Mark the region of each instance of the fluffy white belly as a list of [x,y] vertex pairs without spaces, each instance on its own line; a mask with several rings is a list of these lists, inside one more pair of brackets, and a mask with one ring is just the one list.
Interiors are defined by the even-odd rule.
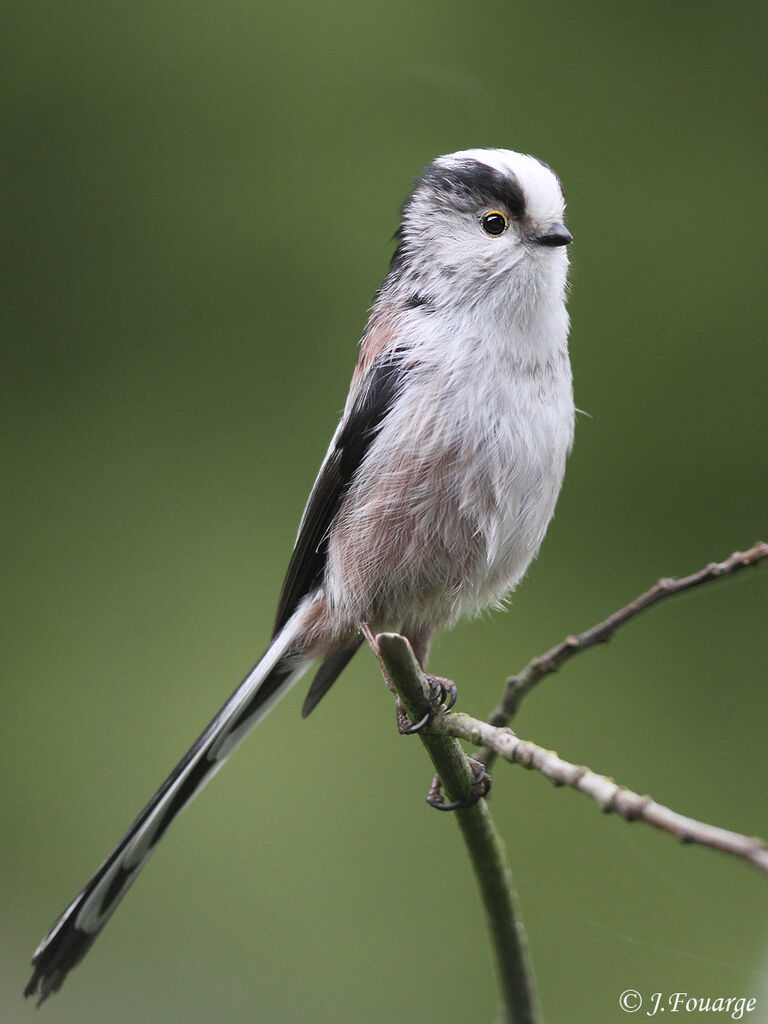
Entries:
[[437,387],[432,371],[428,388],[415,388],[397,404],[370,450],[330,537],[326,591],[331,609],[346,622],[371,621],[396,623],[405,619],[420,626],[451,623],[468,611],[498,602],[518,582],[538,550],[554,510],[572,437],[573,409],[569,364],[565,352],[541,365],[510,365],[506,374],[479,383],[467,375],[444,375]]

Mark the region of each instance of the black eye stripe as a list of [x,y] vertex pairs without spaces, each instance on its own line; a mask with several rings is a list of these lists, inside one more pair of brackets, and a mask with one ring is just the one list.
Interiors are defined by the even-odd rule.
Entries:
[[457,209],[476,210],[479,204],[485,205],[487,209],[504,209],[514,218],[522,219],[525,214],[525,201],[521,185],[511,170],[503,173],[478,160],[465,158],[449,164],[436,163],[429,166],[417,182],[413,195],[405,202],[404,213],[421,187],[425,186],[431,190],[437,190],[446,195]]

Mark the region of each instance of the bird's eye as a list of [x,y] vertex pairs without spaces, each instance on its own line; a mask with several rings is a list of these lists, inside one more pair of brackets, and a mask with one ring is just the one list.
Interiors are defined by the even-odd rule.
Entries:
[[485,214],[482,218],[481,223],[484,231],[491,236],[498,236],[504,233],[508,226],[508,219],[503,213],[493,210]]

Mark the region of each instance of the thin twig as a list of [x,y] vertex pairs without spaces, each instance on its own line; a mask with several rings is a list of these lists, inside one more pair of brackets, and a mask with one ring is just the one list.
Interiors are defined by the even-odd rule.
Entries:
[[[756,542],[747,552],[736,552],[723,562],[712,563],[700,571],[686,577],[661,579],[655,586],[595,626],[576,636],[571,636],[542,655],[533,659],[521,672],[508,678],[505,691],[498,706],[488,718],[492,726],[502,727],[508,725],[517,711],[520,703],[539,681],[555,671],[576,654],[589,648],[609,641],[617,629],[646,609],[667,598],[706,583],[732,575],[747,567],[756,565],[768,556],[768,543]],[[484,755],[480,758],[487,764],[493,758]]]
[[[768,558],[768,544],[760,541],[747,550],[686,577],[659,580],[658,584],[600,623],[577,636],[571,636],[541,656],[532,660],[523,671],[508,679],[506,692],[488,722],[443,709],[434,712],[420,735],[451,801],[460,800],[471,790],[475,778],[457,739],[485,748],[479,756],[487,765],[498,754],[510,762],[536,769],[557,785],[566,785],[592,797],[606,813],[615,813],[628,821],[642,821],[685,842],[704,845],[743,859],[768,875],[768,847],[762,839],[749,837],[693,819],[629,790],[583,766],[576,765],[504,728],[514,715],[523,697],[540,681],[580,651],[608,641],[619,627],[646,609],[668,597],[737,572]],[[468,847],[486,909],[500,977],[506,1024],[538,1024],[541,1019],[524,930],[503,846],[484,799],[473,806],[455,811]],[[406,639],[396,634],[380,634],[371,644],[411,720],[419,720],[430,710],[430,697],[424,676]]]
[[646,796],[642,796],[587,768],[563,760],[557,753],[520,738],[509,729],[497,727],[462,713],[443,712],[434,715],[430,725],[431,729],[492,749],[507,761],[537,770],[557,785],[566,785],[593,798],[606,813],[615,813],[628,821],[640,821],[673,835],[682,842],[707,846],[743,859],[768,875],[768,845],[761,839],[742,835],[680,814]]
[[[454,812],[466,843],[482,895],[496,958],[504,1009],[503,1024],[541,1024],[541,1017],[525,933],[503,843],[496,829],[485,798],[475,804]],[[407,639],[397,634],[380,634],[376,639],[375,651],[384,663],[390,679],[398,693],[406,713],[413,722],[421,719],[431,708],[425,679]],[[473,788],[474,774],[459,743],[444,732],[435,734],[428,726],[419,735],[442,781],[444,790],[451,801],[463,799]]]

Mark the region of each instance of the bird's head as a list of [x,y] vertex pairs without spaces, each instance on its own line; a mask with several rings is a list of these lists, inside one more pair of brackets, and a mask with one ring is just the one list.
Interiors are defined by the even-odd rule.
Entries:
[[573,239],[564,224],[565,201],[559,178],[549,167],[531,156],[500,149],[470,149],[437,158],[422,174],[403,207],[398,249],[393,260],[393,271],[426,292],[457,297],[479,295],[503,283],[507,289],[522,285],[564,286],[567,263],[566,247]]

